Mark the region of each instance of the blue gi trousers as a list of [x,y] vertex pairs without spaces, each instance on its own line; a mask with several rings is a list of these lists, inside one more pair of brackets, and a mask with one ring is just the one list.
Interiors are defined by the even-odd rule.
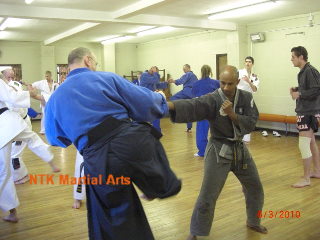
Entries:
[[[172,101],[174,100],[185,99],[192,99],[192,92],[191,94],[192,88],[187,87],[189,88],[185,88],[174,95],[170,97],[171,102]],[[187,125],[187,129],[191,129],[192,127],[192,122],[188,122]]]
[[198,155],[202,157],[204,156],[205,150],[208,142],[208,138],[209,124],[208,120],[203,120],[198,122],[197,121],[196,132],[196,142],[198,150]]
[[[88,218],[89,236],[89,240],[154,240],[154,238],[141,203],[132,182],[141,189],[144,194],[149,198],[165,198],[177,194],[181,188],[181,182],[175,175],[170,168],[165,152],[160,142],[153,134],[154,129],[146,124],[130,123],[126,123],[108,133],[104,134],[96,141],[90,142],[83,150],[85,176],[90,176],[91,179],[96,178],[102,178],[102,183],[94,184],[86,184]],[[131,182],[120,180],[125,178]]]

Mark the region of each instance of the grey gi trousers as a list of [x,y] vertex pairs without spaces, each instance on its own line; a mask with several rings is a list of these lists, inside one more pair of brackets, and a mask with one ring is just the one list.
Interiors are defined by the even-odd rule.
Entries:
[[199,236],[208,236],[210,232],[214,216],[215,205],[227,178],[229,171],[232,171],[239,180],[242,186],[246,202],[247,222],[251,225],[260,225],[260,218],[258,218],[258,211],[262,209],[264,201],[264,194],[263,189],[256,166],[251,156],[244,145],[245,150],[248,154],[245,160],[247,164],[247,168],[243,170],[242,166],[236,166],[234,160],[229,161],[229,162],[219,156],[220,147],[218,147],[210,140],[207,147],[205,157],[204,176],[199,196],[195,205],[191,221],[190,231],[192,235]]

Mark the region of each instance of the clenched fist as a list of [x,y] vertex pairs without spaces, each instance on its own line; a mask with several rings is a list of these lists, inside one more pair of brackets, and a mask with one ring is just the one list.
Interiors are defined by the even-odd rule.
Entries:
[[232,101],[231,103],[229,100],[225,100],[222,105],[221,107],[224,112],[228,115],[232,113],[233,111],[232,107],[233,107]]

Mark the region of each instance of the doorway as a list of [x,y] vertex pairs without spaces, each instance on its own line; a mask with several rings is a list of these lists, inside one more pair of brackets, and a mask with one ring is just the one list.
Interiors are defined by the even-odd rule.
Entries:
[[227,65],[227,54],[216,54],[216,79],[219,79],[220,74],[225,66]]

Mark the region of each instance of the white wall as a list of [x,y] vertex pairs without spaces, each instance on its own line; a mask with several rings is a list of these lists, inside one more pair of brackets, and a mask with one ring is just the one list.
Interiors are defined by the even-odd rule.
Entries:
[[115,53],[116,73],[121,76],[126,75],[131,75],[131,71],[134,71],[139,70],[137,64],[137,48],[136,44],[124,43],[119,43],[115,45]]
[[[309,54],[309,62],[320,71],[320,60],[319,55],[320,49],[319,45],[320,39],[320,11],[314,14],[314,23],[319,24],[312,27],[307,27],[309,14],[277,19],[269,21],[252,24],[247,26],[247,30],[248,34],[256,32],[264,32],[266,37],[265,42],[249,44],[248,49],[248,54],[253,56],[256,62],[254,67],[254,71],[261,79],[260,89],[255,95],[255,100],[260,112],[288,115],[295,115],[295,101],[292,100],[289,94],[289,88],[298,85],[297,80],[297,75],[300,69],[293,67],[291,60],[291,48],[300,45],[306,47]],[[277,129],[284,129],[284,125],[279,123],[259,122],[257,126]],[[295,132],[295,126],[290,124],[290,130]]]
[[[98,70],[114,71],[120,75],[129,75],[131,70],[147,70],[150,66],[157,65],[160,69],[164,69],[176,79],[183,75],[182,66],[186,63],[190,64],[195,74],[200,78],[200,69],[203,64],[207,64],[212,67],[215,79],[216,54],[228,53],[228,63],[242,68],[244,63],[244,57],[251,54],[255,59],[254,71],[261,79],[260,89],[254,96],[256,102],[260,112],[290,115],[294,115],[295,102],[291,100],[288,90],[291,86],[296,86],[298,69],[293,67],[290,60],[291,56],[290,51],[292,47],[300,45],[307,47],[310,63],[320,70],[319,46],[320,38],[320,12],[316,12],[314,16],[315,27],[304,26],[308,24],[308,15],[293,16],[269,21],[253,23],[245,26],[238,26],[238,31],[229,32],[221,31],[207,31],[145,43],[137,44],[120,43],[110,47],[105,47],[97,43],[79,43],[63,41],[45,47],[39,42],[16,42],[0,41],[0,49],[2,53],[0,64],[22,64],[23,79],[30,83],[43,78],[44,69],[55,70],[55,65],[67,63],[67,56],[71,49],[80,46],[88,47],[94,52],[100,65]],[[266,42],[250,44],[249,34],[255,32],[265,32]],[[173,86],[171,90],[173,94],[182,88]],[[283,127],[274,123],[271,127]],[[269,123],[262,123],[265,127]],[[302,31],[304,34],[295,34]]]
[[[309,60],[313,66],[320,70],[319,46],[320,38],[320,24],[313,27],[305,27],[295,28],[307,24],[308,15],[302,15],[279,19],[271,21],[253,24],[248,26],[248,33],[259,32],[265,32],[266,39],[265,42],[257,43],[252,43],[252,55],[255,59],[254,73],[255,71],[261,79],[261,83],[259,91],[255,95],[255,99],[260,111],[261,112],[290,115],[295,115],[295,101],[292,100],[289,94],[289,88],[293,86],[297,86],[297,74],[300,69],[294,68],[291,62],[291,48],[300,45],[305,46],[309,53]],[[319,23],[320,17],[320,12],[315,15],[315,22]],[[295,34],[299,32],[303,32],[303,34]]]
[[[96,43],[82,43],[63,41],[49,46],[45,46],[40,42],[22,42],[0,41],[0,50],[2,53],[0,59],[0,64],[22,64],[22,76],[23,80],[29,83],[43,79],[46,70],[52,71],[54,80],[56,77],[56,64],[67,64],[67,56],[71,50],[77,47],[86,47],[92,50],[92,51],[96,56],[99,63],[103,63],[103,45]],[[39,111],[40,110],[38,101],[32,99],[32,107]],[[104,65],[100,64],[98,66],[98,70],[104,70]]]
[[67,61],[68,55],[74,48],[81,47],[85,47],[90,49],[96,57],[98,63],[97,70],[104,70],[103,61],[103,47],[104,46],[99,43],[91,43],[75,42],[66,41],[62,42],[59,42],[55,44],[53,44],[55,55],[54,54],[55,59],[54,64],[67,64]]
[[[139,44],[137,50],[138,68],[141,70],[145,70],[151,68],[149,67],[155,65],[162,69],[166,69],[166,72],[170,74],[174,79],[180,78],[183,74],[182,68],[185,63],[191,65],[191,69],[199,78],[201,77],[200,70],[203,64],[209,64],[213,70],[214,76],[212,77],[216,78],[215,74],[216,70],[215,68],[216,64],[216,54],[222,54],[227,53],[229,63],[237,65],[239,63],[238,52],[239,49],[237,39],[238,35],[237,32],[213,31],[195,33],[174,38],[159,40],[147,43]],[[171,83],[171,90],[172,94],[180,90],[181,86],[176,86]]]
[[41,50],[39,42],[18,42],[0,41],[0,50],[2,53],[0,59],[0,64],[22,64],[22,76],[24,81],[28,82],[32,82],[40,78],[42,75],[38,68],[41,64]]

